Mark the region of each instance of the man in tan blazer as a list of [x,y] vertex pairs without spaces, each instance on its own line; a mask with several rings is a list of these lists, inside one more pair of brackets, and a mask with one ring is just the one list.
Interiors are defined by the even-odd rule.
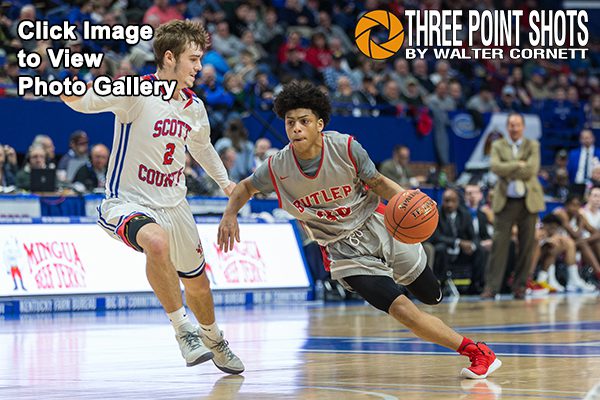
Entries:
[[495,216],[493,244],[484,290],[481,296],[485,298],[493,298],[500,291],[505,273],[513,225],[517,225],[519,247],[512,290],[516,299],[524,298],[533,252],[536,245],[535,236],[535,226],[539,212],[545,209],[542,188],[537,177],[540,166],[540,155],[539,142],[523,137],[525,120],[521,114],[511,113],[507,120],[507,129],[510,137],[495,141],[492,146],[491,169],[499,178],[494,190],[492,205]]

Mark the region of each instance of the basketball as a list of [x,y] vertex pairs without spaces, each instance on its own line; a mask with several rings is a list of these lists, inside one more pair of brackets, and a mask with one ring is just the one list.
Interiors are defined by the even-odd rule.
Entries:
[[437,227],[439,216],[437,208],[437,203],[424,193],[418,190],[409,190],[399,193],[392,197],[385,208],[384,217],[386,229],[395,239],[403,243],[412,244],[423,242],[431,236]]

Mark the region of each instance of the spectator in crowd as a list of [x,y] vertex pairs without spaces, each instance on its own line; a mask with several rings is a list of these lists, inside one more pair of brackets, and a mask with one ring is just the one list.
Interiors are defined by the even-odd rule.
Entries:
[[[434,127],[434,143],[439,165],[445,165],[449,163],[449,142],[447,130],[447,125],[449,124],[448,111],[454,111],[456,106],[454,99],[448,95],[448,83],[441,81],[435,86],[435,92],[426,98],[426,104],[430,108],[433,115]],[[419,62],[424,60],[415,60]]]
[[589,103],[585,106],[584,110],[586,118],[586,123],[585,124],[587,128],[595,130],[600,130],[600,94],[596,94],[591,97]]
[[[592,267],[596,275],[600,278],[600,231],[596,230],[587,220],[582,211],[580,197],[576,194],[571,194],[567,199],[563,208],[558,208],[552,211],[560,220],[561,226],[575,242],[577,250],[580,251],[583,261]],[[592,286],[580,278],[578,267],[575,263],[569,265],[567,291],[575,291],[579,290],[588,291],[596,290]]]
[[406,91],[409,80],[416,83],[418,88],[421,93],[423,89],[418,86],[418,82],[410,73],[410,69],[408,61],[404,58],[400,57],[394,61],[394,68],[389,74],[390,78],[396,81],[396,82],[403,92]]
[[403,90],[402,95],[403,102],[408,106],[410,115],[415,115],[417,110],[424,106],[424,100],[420,91],[417,80],[412,77],[405,80],[405,90]]
[[269,55],[272,63],[275,64],[280,46],[285,42],[285,30],[282,25],[278,23],[278,18],[276,10],[272,7],[268,7],[264,15],[264,18],[257,27],[258,29],[254,31],[257,42],[261,43]]
[[169,4],[169,0],[154,0],[154,5],[147,9],[146,13],[144,15],[144,23],[149,23],[150,16],[157,16],[159,19],[159,25],[167,22],[174,19],[183,20],[184,16],[179,12],[175,6]]
[[574,240],[568,236],[563,234],[561,228],[562,224],[560,219],[554,213],[549,213],[542,218],[542,224],[539,235],[539,244],[538,257],[540,261],[541,267],[536,281],[551,292],[564,292],[565,288],[558,280],[556,276],[556,263],[559,256],[563,256],[565,261],[568,265],[576,265],[576,248]]
[[299,0],[285,0],[284,7],[279,9],[279,20],[286,26],[305,26],[316,27],[316,20],[314,15],[307,7],[304,3]]
[[266,161],[269,156],[269,151],[272,147],[271,141],[266,138],[260,138],[256,140],[254,150],[254,170],[259,167],[262,163]]
[[186,181],[187,192],[187,196],[193,196],[210,195],[209,191],[204,184],[209,180],[203,177],[207,174],[200,175],[199,171],[201,167],[195,168],[196,162],[188,152],[186,152],[186,164],[184,169],[184,173]]
[[300,58],[304,60],[306,53],[306,49],[302,45],[301,36],[299,32],[295,31],[291,31],[289,34],[285,43],[281,45],[278,51],[278,58],[280,65],[286,62],[288,58],[290,49],[296,49],[300,54]]
[[382,162],[379,169],[382,174],[405,188],[416,187],[426,179],[420,176],[418,177],[414,177],[410,169],[410,149],[404,145],[396,145],[393,150],[392,158]]
[[254,55],[249,50],[245,49],[240,54],[240,62],[233,68],[233,72],[239,75],[245,85],[256,81],[256,76],[258,72],[258,68],[256,64]]
[[535,245],[535,227],[538,212],[545,210],[542,188],[537,178],[540,166],[539,142],[524,137],[525,121],[523,115],[512,113],[507,118],[508,137],[495,141],[492,146],[491,169],[499,178],[495,187],[492,205],[495,216],[494,233],[491,260],[486,278],[486,285],[481,298],[494,298],[501,288],[506,268],[513,225],[518,225],[518,235],[519,249],[512,289],[515,299],[523,299],[532,261],[532,256]]
[[524,107],[526,109],[530,107],[532,102],[528,92],[524,80],[522,67],[517,66],[513,68],[512,73],[507,82],[511,86],[515,88],[516,92],[516,96],[519,101]]
[[247,111],[249,100],[249,94],[247,90],[245,90],[244,84],[239,75],[231,71],[226,73],[223,81],[224,89],[233,97],[233,103],[228,114],[228,120],[241,117],[241,115]]
[[575,108],[574,104],[567,100],[566,91],[562,88],[557,88],[554,93],[552,99],[547,99],[544,103],[541,113],[541,117],[544,125],[549,130],[567,135],[572,131],[580,128],[580,127],[583,122],[583,118],[581,110]]
[[472,283],[468,293],[474,294],[480,292],[483,278],[483,269],[482,254],[477,245],[470,214],[464,207],[459,206],[459,194],[453,189],[446,189],[443,194],[438,226],[429,241],[435,246],[434,273],[439,280],[446,281],[448,272],[457,267],[467,267],[468,275]]
[[538,68],[534,70],[530,79],[526,84],[526,87],[529,94],[534,101],[542,101],[551,97],[551,93],[548,85],[545,78],[546,74],[545,70],[542,68]]
[[360,105],[360,112],[361,116],[373,116],[375,117],[380,115],[380,111],[377,105],[382,102],[380,97],[379,92],[373,78],[367,76],[363,78],[362,83],[360,87],[357,91],[358,96]]
[[546,195],[550,196],[560,202],[564,202],[570,193],[570,186],[568,173],[565,168],[559,168],[555,170],[552,181],[547,185],[544,191]]
[[398,116],[402,114],[405,110],[405,103],[404,103],[398,86],[395,81],[390,79],[384,83],[382,92],[379,99],[381,103],[377,105],[379,106],[381,115],[394,116]]
[[2,188],[13,186],[16,184],[16,178],[11,169],[6,167],[6,155],[4,146],[0,144],[0,193]]
[[241,119],[232,119],[229,123],[223,138],[219,139],[215,144],[215,149],[219,154],[228,149],[233,149],[236,154],[233,161],[228,153],[223,156],[229,162],[233,163],[231,167],[226,166],[231,180],[238,182],[250,175],[255,170],[254,159],[254,145],[248,138],[248,132]]
[[16,178],[16,184],[18,188],[29,191],[30,189],[30,179],[32,170],[41,169],[47,169],[46,160],[46,153],[41,145],[31,145],[26,156],[26,163],[24,167],[17,173]]
[[256,81],[250,85],[248,89],[249,93],[249,104],[252,108],[256,108],[269,109],[269,105],[272,101],[274,96],[274,89],[269,80],[268,74],[264,71],[259,70],[256,75]]
[[475,236],[475,241],[483,250],[486,256],[485,260],[487,261],[487,257],[491,251],[492,245],[491,235],[493,234],[493,226],[486,213],[482,209],[483,194],[481,188],[478,184],[467,184],[464,189],[465,193],[465,205],[470,212]]
[[569,180],[573,183],[583,185],[590,182],[593,165],[600,163],[600,149],[595,149],[595,137],[592,131],[588,129],[583,129],[580,134],[580,147],[569,152],[567,168],[569,173]]
[[426,60],[421,59],[417,59],[413,61],[413,76],[418,80],[420,85],[424,90],[424,95],[429,95],[427,94],[432,93],[437,85],[434,85],[429,78],[428,69]]
[[267,59],[268,54],[261,44],[256,42],[254,33],[250,30],[246,28],[241,35],[240,40],[243,45],[245,50],[249,51],[255,59],[262,62],[262,61]]
[[453,74],[451,72],[450,64],[445,60],[440,60],[436,62],[435,68],[435,72],[431,74],[429,78],[433,85],[437,86],[438,83],[443,81],[449,84],[450,78],[451,80]]
[[8,175],[12,175],[16,177],[19,169],[18,166],[18,161],[16,152],[14,148],[9,145],[5,145],[0,148],[0,151],[3,151],[5,156],[4,169],[4,174]]
[[332,97],[333,112],[339,115],[345,116],[349,116],[353,115],[356,116],[360,115],[360,109],[355,107],[360,105],[361,101],[360,97],[352,88],[350,79],[346,76],[341,76],[338,78],[337,89]]
[[505,112],[519,112],[523,111],[523,107],[519,100],[516,96],[517,93],[514,87],[509,85],[507,85],[502,88],[501,96],[498,104],[500,111]]
[[483,195],[481,188],[478,184],[469,184],[465,186],[465,205],[470,214],[474,233],[474,240],[481,257],[478,262],[481,262],[481,269],[478,269],[479,274],[472,278],[477,295],[480,293],[484,286],[484,272],[489,262],[489,258],[492,247],[493,224],[490,220],[485,208],[482,203],[483,199]]
[[230,65],[234,65],[237,63],[238,57],[242,50],[244,50],[244,46],[240,39],[230,33],[229,23],[226,21],[222,21],[217,24],[215,34],[212,35],[211,42],[212,48],[224,57],[225,57]]
[[74,183],[79,183],[84,186],[86,191],[90,192],[99,191],[105,187],[108,162],[110,151],[104,144],[96,144],[91,148],[90,155],[91,161],[82,166],[77,172],[73,180]]
[[321,11],[319,14],[319,23],[316,32],[323,33],[327,39],[328,37],[330,48],[331,46],[331,41],[335,38],[339,41],[342,47],[344,53],[349,53],[353,51],[356,45],[352,42],[344,30],[339,26],[332,23],[332,19],[330,15],[325,11]]
[[596,230],[600,231],[600,187],[595,186],[590,189],[587,202],[585,206],[583,207],[582,212],[588,223]]
[[209,110],[208,114],[211,127],[212,134],[217,137],[221,137],[225,129],[225,125],[228,118],[228,113],[234,102],[233,96],[225,90],[223,86],[217,82],[216,69],[211,65],[205,65],[202,70],[197,85],[194,89],[196,93],[205,103]]
[[321,32],[317,32],[312,35],[311,40],[311,44],[306,53],[306,61],[313,66],[317,70],[321,71],[332,64],[332,53],[328,46],[326,36]]
[[545,188],[551,187],[555,184],[556,178],[556,174],[558,170],[567,170],[568,160],[568,153],[566,149],[561,149],[556,152],[554,162],[551,166],[543,168],[540,171],[539,177],[542,184]]
[[466,108],[471,111],[474,111],[481,114],[487,113],[498,112],[500,111],[499,107],[495,100],[492,92],[487,86],[483,86],[478,93],[475,94],[467,101]]
[[304,60],[304,55],[296,48],[293,47],[288,50],[287,61],[282,64],[280,68],[280,80],[283,80],[284,75],[296,80],[309,80],[313,82],[317,82],[321,80],[318,71]]
[[[37,40],[33,38],[28,40],[24,40],[19,38],[18,33],[18,25],[23,21],[37,21],[36,9],[33,4],[26,4],[22,6],[18,20],[14,21],[10,29],[10,33],[13,38],[17,38],[20,43],[21,47],[28,53],[32,52],[36,49],[38,44]],[[26,2],[20,2],[22,4]]]
[[323,70],[323,74],[324,82],[327,87],[331,92],[335,92],[337,88],[337,83],[340,76],[346,76],[351,80],[350,71],[343,67],[343,56],[338,54],[334,54],[331,66],[327,67]]
[[454,101],[454,105],[455,109],[465,109],[465,101],[463,96],[462,85],[456,80],[450,80],[449,82],[448,91],[450,98]]
[[48,135],[42,134],[38,134],[40,135],[36,135],[31,145],[41,145],[44,149],[46,153],[46,161],[49,169],[56,169],[56,161],[55,146],[52,139]]
[[71,183],[73,180],[78,170],[84,165],[89,162],[88,151],[89,140],[86,131],[78,130],[71,134],[69,144],[70,148],[66,154],[61,158],[57,166],[57,176],[61,182]]

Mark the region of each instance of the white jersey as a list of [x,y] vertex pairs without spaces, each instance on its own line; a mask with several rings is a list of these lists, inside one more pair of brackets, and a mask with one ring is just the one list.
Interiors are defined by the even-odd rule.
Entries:
[[[106,177],[105,198],[117,198],[130,202],[157,208],[174,207],[185,198],[187,191],[184,172],[186,156],[185,151],[187,147],[192,155],[221,188],[225,188],[230,182],[227,176],[227,172],[210,141],[210,128],[206,110],[203,104],[189,88],[180,91],[180,100],[165,101],[159,96],[98,96],[91,88],[80,100],[67,103],[74,110],[86,113],[93,113],[111,111],[116,115],[114,137]],[[140,78],[143,79],[156,80],[157,76],[152,74]]]

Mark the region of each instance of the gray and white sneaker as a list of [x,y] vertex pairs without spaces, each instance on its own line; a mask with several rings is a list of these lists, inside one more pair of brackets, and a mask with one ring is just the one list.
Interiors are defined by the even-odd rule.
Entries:
[[179,345],[182,355],[185,360],[188,367],[194,366],[212,359],[214,356],[213,352],[206,347],[202,341],[197,330],[192,324],[186,324],[180,328],[179,332],[175,336]]
[[243,372],[245,368],[241,360],[233,353],[229,347],[228,342],[224,339],[222,330],[220,333],[221,341],[216,341],[211,339],[201,333],[201,328],[198,328],[198,332],[203,342],[214,354],[213,362],[217,368],[224,372],[231,374],[239,374]]

